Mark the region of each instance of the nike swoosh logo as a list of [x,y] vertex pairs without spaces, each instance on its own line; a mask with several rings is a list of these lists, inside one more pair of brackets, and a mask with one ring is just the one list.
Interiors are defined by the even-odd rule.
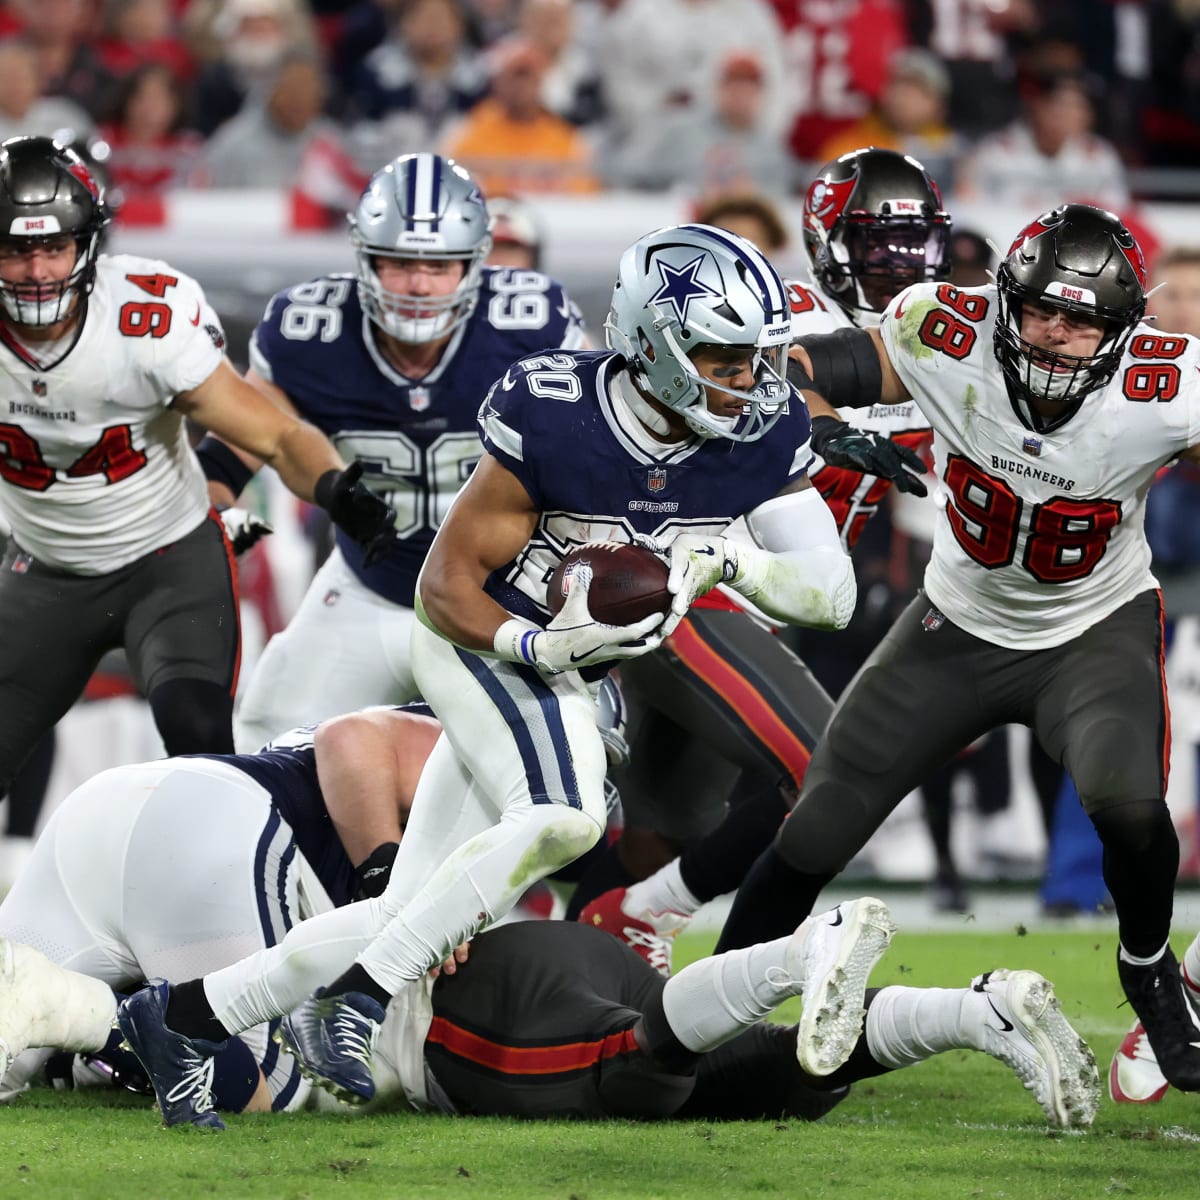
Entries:
[[988,996],[988,1004],[1001,1023],[1002,1032],[1012,1032],[1015,1026],[1001,1014]]
[[831,927],[836,927],[842,924],[844,919],[840,907],[835,909],[836,919],[829,923]]
[[577,654],[572,651],[568,659],[573,663],[580,662],[589,657],[604,647],[603,642],[581,654]]
[[696,554],[702,554],[710,556],[715,556],[716,552],[713,547],[704,547],[702,548],[694,548],[692,552]]
[[894,310],[894,318],[898,321],[902,318],[904,311],[903,302],[899,303]]
[[510,373],[506,370],[505,374],[501,382],[501,386],[503,390],[511,390],[515,385],[516,380],[511,377]]
[[189,319],[191,324],[198,327],[200,322],[201,314],[201,307],[199,303],[197,303],[196,312],[194,317]]

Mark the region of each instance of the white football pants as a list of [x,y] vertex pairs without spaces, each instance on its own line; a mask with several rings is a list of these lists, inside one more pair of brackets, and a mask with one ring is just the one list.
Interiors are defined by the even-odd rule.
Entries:
[[[33,946],[56,963],[123,990],[152,978],[184,979],[203,974],[277,942],[306,909],[329,904],[263,787],[219,760],[177,759],[108,769],[73,791],[51,817],[19,879],[0,905],[0,935]],[[276,1109],[298,1107],[309,1092],[291,1058],[278,1050],[265,1023],[241,1033],[266,1075]]]
[[595,723],[593,690],[574,673],[546,677],[534,669],[461,651],[417,622],[413,629],[412,654],[418,685],[445,727],[423,771],[387,891],[380,897],[323,914],[292,929],[281,943],[205,978],[205,991],[217,1016],[231,1032],[289,1012],[319,986],[328,985],[357,958],[371,975],[393,994],[446,958],[453,948],[508,912],[532,883],[580,856],[600,838],[605,824],[605,752]]
[[402,704],[418,695],[408,652],[414,611],[385,600],[365,587],[351,571],[336,547],[311,582],[300,606],[288,626],[269,641],[239,698],[235,719],[235,745],[240,753],[254,752],[283,732],[374,704]]

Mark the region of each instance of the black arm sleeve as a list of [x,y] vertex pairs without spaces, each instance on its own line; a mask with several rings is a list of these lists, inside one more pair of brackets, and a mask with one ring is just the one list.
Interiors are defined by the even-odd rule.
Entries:
[[789,381],[798,388],[816,390],[835,407],[867,408],[880,402],[883,382],[882,370],[875,345],[868,332],[855,328],[847,328],[828,333],[800,338],[797,343],[806,350],[812,363],[813,371],[811,379],[795,361],[789,359],[787,371]]
[[209,434],[204,437],[196,448],[196,455],[201,465],[206,480],[221,483],[229,487],[236,499],[253,477],[254,473],[231,449],[218,439]]

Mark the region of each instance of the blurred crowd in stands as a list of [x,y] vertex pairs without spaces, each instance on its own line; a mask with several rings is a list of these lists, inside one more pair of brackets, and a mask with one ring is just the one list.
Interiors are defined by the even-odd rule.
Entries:
[[1121,209],[1130,197],[1129,169],[1200,165],[1200,2],[1196,0],[5,0],[0,10],[0,136],[69,130],[103,162],[134,216],[138,204],[179,186],[294,188],[333,222],[379,163],[404,152],[437,148],[466,162],[488,192],[581,193],[610,188],[680,189],[700,200],[748,190],[786,197],[820,162],[867,143],[911,152],[959,199],[982,196],[1029,213],[1075,197]]

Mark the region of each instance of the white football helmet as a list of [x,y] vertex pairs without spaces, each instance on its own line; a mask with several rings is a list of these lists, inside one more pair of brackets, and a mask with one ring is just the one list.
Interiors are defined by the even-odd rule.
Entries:
[[[789,305],[778,273],[752,243],[734,234],[706,225],[682,225],[660,229],[638,240],[622,257],[605,330],[608,346],[622,355],[645,392],[683,417],[692,431],[704,437],[722,437],[737,441],[754,441],[763,435],[785,410],[790,390],[784,376],[790,333]],[[755,349],[755,386],[747,393],[700,378],[690,356],[704,345],[740,346]],[[709,412],[705,388],[713,388],[744,402],[743,413],[732,421]]]
[[[356,251],[359,294],[364,311],[385,332],[405,343],[427,343],[448,335],[471,315],[477,302],[484,264],[492,245],[490,218],[482,193],[466,170],[452,160],[430,153],[413,153],[397,158],[375,173],[348,219],[351,239]],[[463,260],[465,272],[455,292],[444,297],[412,296],[390,292],[382,286],[374,266],[379,257],[402,259]]]

